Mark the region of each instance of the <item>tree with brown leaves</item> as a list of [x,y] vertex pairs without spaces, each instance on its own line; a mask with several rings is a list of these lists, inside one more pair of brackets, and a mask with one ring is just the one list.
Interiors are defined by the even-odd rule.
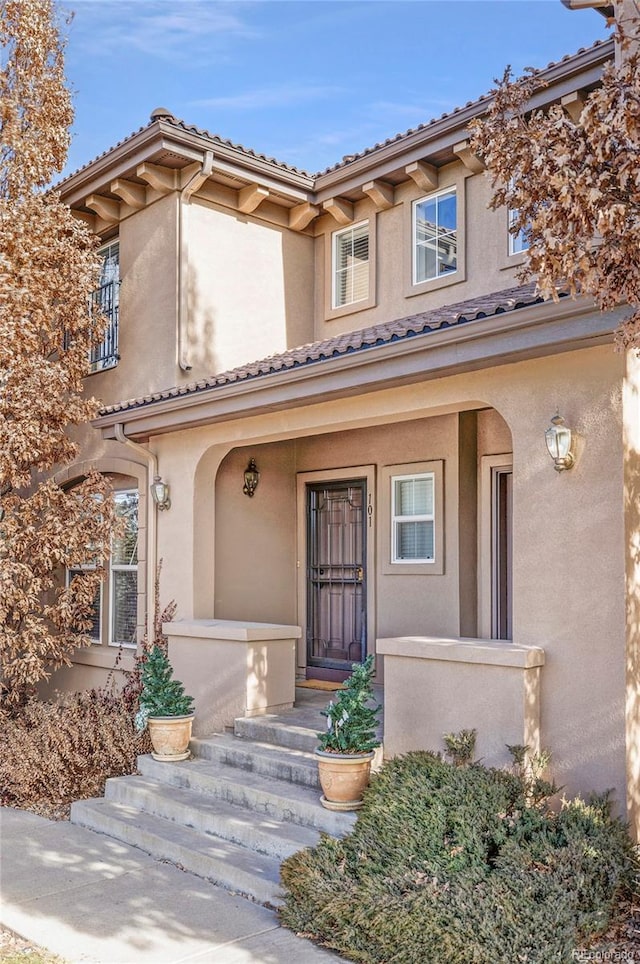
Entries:
[[531,98],[542,87],[535,71],[514,82],[508,68],[496,91],[487,116],[474,122],[473,150],[485,160],[494,190],[491,206],[494,210],[504,205],[512,212],[511,233],[527,232],[529,246],[525,263],[518,276],[524,281],[534,275],[542,296],[557,298],[558,287],[593,297],[602,311],[628,305],[630,313],[616,334],[619,346],[640,349],[640,55],[638,51],[640,20],[637,0],[633,0],[625,19],[619,18],[616,29],[620,63],[606,66],[601,85],[586,97],[580,116],[573,120],[558,103],[544,109],[531,110]]
[[[93,238],[47,186],[64,167],[73,112],[64,79],[63,50],[51,0],[0,0],[0,677],[5,701],[17,704],[34,684],[50,675],[52,670],[68,663],[75,647],[88,644],[92,607],[116,521],[107,480],[93,472],[68,491],[54,481],[55,471],[76,457],[77,447],[68,434],[70,427],[84,423],[97,412],[97,402],[83,395],[83,378],[87,373],[91,335],[100,320],[90,316],[88,297],[97,280],[98,262]],[[89,567],[64,586],[65,567]]]

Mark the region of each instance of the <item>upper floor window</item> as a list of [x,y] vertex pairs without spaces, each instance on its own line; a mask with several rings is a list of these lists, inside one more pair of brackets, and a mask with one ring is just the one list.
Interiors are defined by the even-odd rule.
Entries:
[[509,210],[508,214],[509,234],[509,256],[525,252],[529,247],[529,233],[526,227],[521,228],[517,233],[512,233],[511,229],[518,217],[518,210]]
[[415,284],[439,278],[458,270],[457,222],[457,198],[455,188],[428,196],[413,203],[413,283]]
[[332,251],[333,270],[332,307],[337,308],[365,300],[369,297],[369,222],[363,222],[334,233]]
[[391,563],[432,563],[435,559],[435,512],[434,501],[435,477],[433,471],[414,475],[395,476],[391,478],[392,492],[392,520]]
[[100,339],[96,339],[90,349],[90,371],[95,372],[114,367],[118,361],[119,293],[120,282],[119,259],[119,242],[115,240],[102,247],[99,252],[102,259],[99,286],[93,293],[91,298],[92,306],[100,311],[107,319],[106,327]]
[[[104,582],[99,589],[93,602],[92,625],[88,633],[95,644],[106,643],[111,646],[136,647],[138,578],[138,491],[134,489],[115,491],[113,495],[118,516],[123,520],[123,529],[119,537],[114,540]],[[75,566],[67,570],[67,585],[76,574],[93,566]]]

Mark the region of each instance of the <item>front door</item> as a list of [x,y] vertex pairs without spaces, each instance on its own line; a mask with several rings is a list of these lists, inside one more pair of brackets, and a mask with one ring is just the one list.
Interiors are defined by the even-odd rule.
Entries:
[[348,672],[352,663],[364,661],[366,653],[366,610],[366,531],[365,527],[366,479],[307,484],[307,661],[313,675],[333,675],[332,671]]

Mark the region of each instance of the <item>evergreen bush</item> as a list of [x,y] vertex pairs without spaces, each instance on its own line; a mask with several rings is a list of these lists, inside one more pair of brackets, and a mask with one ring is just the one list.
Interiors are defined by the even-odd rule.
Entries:
[[456,767],[435,754],[417,752],[389,761],[373,779],[353,833],[340,841],[324,836],[318,845],[287,858],[281,869],[287,899],[281,913],[283,924],[319,941],[353,961],[382,964],[548,964],[572,960],[572,951],[608,929],[621,899],[630,893],[639,868],[624,823],[611,817],[608,799],[566,801],[559,812],[550,811],[545,802],[531,797],[530,782],[520,773],[493,769],[477,764]]
[[344,686],[321,713],[327,718],[327,730],[318,734],[319,749],[326,752],[343,753],[366,753],[376,748],[380,743],[376,735],[377,719],[381,706],[373,706],[373,656],[369,655],[362,664],[352,664],[352,673],[345,682]]
[[185,693],[184,685],[173,677],[173,670],[168,655],[157,643],[152,648],[143,664],[141,676],[142,691],[140,697],[140,708],[136,716],[136,725],[139,730],[144,729],[149,716],[153,717],[182,716],[192,714],[194,698]]

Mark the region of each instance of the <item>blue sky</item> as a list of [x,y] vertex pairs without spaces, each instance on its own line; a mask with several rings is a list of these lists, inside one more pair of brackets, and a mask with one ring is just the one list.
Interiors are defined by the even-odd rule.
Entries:
[[356,152],[451,110],[489,90],[508,62],[518,74],[527,66],[541,67],[609,35],[604,19],[593,10],[569,11],[557,0],[237,0],[62,0],[61,12],[74,11],[73,21],[64,30],[67,37],[67,79],[74,93],[76,116],[67,173],[73,171],[147,123],[151,110],[161,105],[181,119],[314,174]]

